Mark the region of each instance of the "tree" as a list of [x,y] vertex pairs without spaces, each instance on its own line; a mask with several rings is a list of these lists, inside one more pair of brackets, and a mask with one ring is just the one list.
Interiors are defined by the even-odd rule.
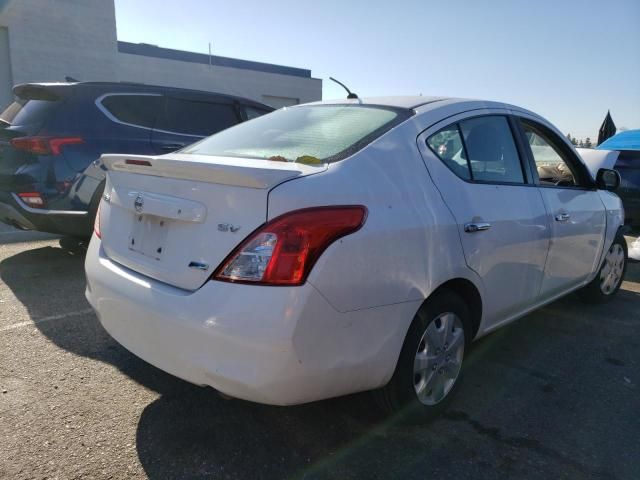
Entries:
[[578,144],[577,145],[578,147],[583,148],[584,146],[584,144],[582,140],[583,139],[579,140]]
[[590,138],[588,136],[585,140],[584,145],[585,148],[592,148],[593,146]]
[[567,140],[575,146],[577,146],[578,143],[575,137],[573,137],[569,132],[566,136]]

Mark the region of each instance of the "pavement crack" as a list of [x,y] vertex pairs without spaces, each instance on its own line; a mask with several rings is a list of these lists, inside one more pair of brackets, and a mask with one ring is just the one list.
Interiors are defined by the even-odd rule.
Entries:
[[[442,414],[445,419],[456,422],[464,422],[471,426],[478,434],[489,438],[495,442],[517,448],[521,448],[530,450],[544,457],[551,458],[567,465],[584,475],[589,476],[593,475],[594,470],[566,456],[552,448],[546,446],[536,439],[524,437],[508,437],[502,435],[499,428],[485,426],[477,420],[471,418],[466,412],[458,411],[449,411]],[[618,478],[610,472],[601,468],[597,470],[598,478],[612,480]]]

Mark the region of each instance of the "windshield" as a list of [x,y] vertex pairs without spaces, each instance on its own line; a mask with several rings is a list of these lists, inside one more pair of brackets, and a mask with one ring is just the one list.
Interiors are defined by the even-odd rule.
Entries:
[[352,105],[312,105],[292,108],[285,108],[225,130],[184,149],[183,153],[239,157],[314,164],[336,161],[354,153],[411,115],[410,111],[376,106]]

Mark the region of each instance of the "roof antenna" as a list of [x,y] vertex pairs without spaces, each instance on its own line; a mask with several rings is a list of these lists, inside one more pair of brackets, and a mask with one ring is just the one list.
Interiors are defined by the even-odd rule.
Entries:
[[343,87],[347,92],[348,94],[347,98],[350,99],[358,99],[358,97],[356,93],[352,93],[347,86],[343,84],[343,83],[332,77],[329,77],[330,79],[331,80]]

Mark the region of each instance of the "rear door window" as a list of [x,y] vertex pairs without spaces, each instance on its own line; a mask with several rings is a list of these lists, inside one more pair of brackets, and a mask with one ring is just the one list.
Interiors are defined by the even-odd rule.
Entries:
[[106,96],[98,102],[102,107],[101,109],[108,117],[117,122],[139,127],[149,128],[153,128],[156,122],[158,114],[162,105],[163,97],[158,94],[115,94]]
[[525,180],[521,161],[507,117],[499,115],[488,115],[464,120],[444,128],[427,139],[427,143],[430,148],[451,171],[464,180],[495,183],[524,184]]
[[486,116],[460,121],[460,129],[463,136],[473,180],[503,183],[525,183],[524,176],[521,162],[507,118],[503,116]]
[[471,180],[471,176],[460,132],[457,124],[446,128],[431,136],[427,141],[428,145],[447,167],[458,176],[466,180]]
[[201,101],[195,101],[177,98],[167,97],[167,99],[163,113],[160,117],[155,129],[173,133],[197,136],[207,136],[218,132],[239,123],[240,119],[234,105]]

